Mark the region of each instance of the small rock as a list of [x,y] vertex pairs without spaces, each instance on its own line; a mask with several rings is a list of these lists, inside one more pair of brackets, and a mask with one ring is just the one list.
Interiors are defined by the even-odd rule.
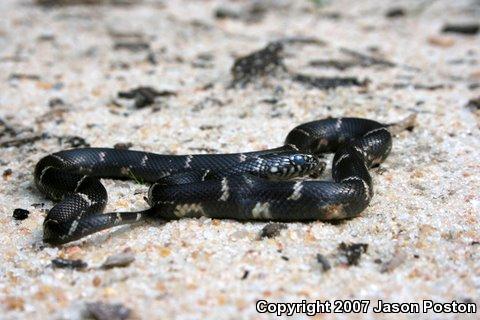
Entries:
[[247,238],[249,236],[249,232],[244,230],[239,230],[234,232],[229,236],[229,237],[231,241],[236,241]]
[[395,7],[388,10],[385,14],[386,17],[391,18],[396,18],[405,16],[405,11],[404,9],[399,7]]
[[469,101],[466,106],[466,107],[471,109],[474,110],[480,110],[480,97],[476,97],[478,98],[470,99]]
[[480,88],[480,83],[472,83],[468,85],[468,87],[470,90],[474,90],[478,88]]
[[16,220],[23,220],[27,219],[30,212],[27,210],[19,208],[15,208],[13,214],[13,218]]
[[110,256],[107,259],[102,265],[101,268],[104,269],[108,269],[116,267],[125,267],[129,265],[135,260],[135,255],[130,252],[125,252],[116,255]]
[[96,320],[124,320],[128,319],[131,315],[131,310],[123,305],[118,303],[116,304],[112,304],[100,302],[94,302],[92,303],[86,303],[86,309],[87,317],[90,317]]
[[241,280],[243,280],[247,279],[247,276],[248,278],[250,272],[247,270],[245,270],[241,278]]
[[385,17],[390,18],[397,18],[405,16],[405,9],[397,7],[395,8],[391,8],[386,11],[388,12],[385,12]]
[[11,296],[7,296],[6,298],[2,299],[2,302],[7,310],[23,310],[24,308],[25,302],[23,298],[19,297]]
[[476,69],[478,70],[473,70],[469,75],[468,77],[473,80],[480,80],[480,69]]
[[289,227],[285,224],[281,223],[270,223],[266,225],[265,225],[263,229],[261,230],[260,237],[263,238],[271,238],[275,237],[279,235],[281,230],[286,229]]
[[229,18],[230,19],[239,19],[241,15],[239,11],[236,11],[231,8],[224,7],[220,7],[216,9],[214,13],[215,18],[220,19],[225,19]]
[[83,261],[79,259],[75,260],[56,258],[51,261],[52,265],[53,268],[74,269],[84,269],[89,265]]
[[54,108],[60,106],[64,106],[65,104],[65,102],[60,98],[53,98],[49,100],[48,104],[50,108]]
[[366,252],[368,248],[368,244],[363,243],[353,244],[345,244],[343,241],[339,246],[338,248],[346,258],[347,259],[347,263],[349,266],[354,265],[358,265],[359,260],[362,254]]
[[444,47],[445,48],[453,46],[455,43],[454,39],[453,39],[449,37],[433,36],[431,36],[427,38],[429,44],[440,47]]
[[92,283],[94,287],[98,287],[100,286],[102,282],[100,277],[96,276],[95,276],[92,281]]
[[130,142],[126,142],[128,143],[116,143],[114,146],[115,149],[123,150],[127,150],[131,148],[134,145]]
[[394,256],[387,262],[382,266],[380,272],[383,273],[391,272],[399,266],[404,263],[407,257],[405,253],[403,252],[396,252]]
[[328,261],[326,257],[319,253],[318,253],[316,257],[318,264],[319,262],[321,266],[323,271],[325,272],[331,269],[331,265],[329,261]]
[[9,168],[5,170],[4,171],[2,175],[2,176],[4,180],[8,180],[11,176],[13,172],[12,169]]
[[157,65],[158,64],[158,60],[154,52],[152,51],[151,51],[147,54],[146,59],[146,61],[153,65]]

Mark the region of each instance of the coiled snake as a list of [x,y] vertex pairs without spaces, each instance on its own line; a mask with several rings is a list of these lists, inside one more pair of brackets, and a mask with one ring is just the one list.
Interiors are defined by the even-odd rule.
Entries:
[[[356,216],[367,207],[373,195],[372,181],[368,169],[384,161],[392,147],[392,125],[384,125],[371,120],[356,118],[329,118],[303,124],[290,131],[282,147],[262,151],[232,154],[162,155],[138,151],[103,148],[86,148],[65,150],[44,157],[37,163],[34,174],[37,187],[51,199],[59,202],[48,213],[44,222],[44,241],[53,244],[67,243],[98,231],[119,225],[132,223],[150,218],[173,219],[202,216],[246,220],[296,221],[342,219]],[[102,213],[107,201],[107,193],[99,178],[130,179],[153,183],[148,192],[149,209],[138,212],[124,212]],[[333,181],[299,180],[291,179],[305,176],[318,177],[325,165],[319,158],[320,154],[334,152],[332,171]],[[395,131],[404,129],[406,124],[398,124]],[[406,123],[414,121],[410,118]]]

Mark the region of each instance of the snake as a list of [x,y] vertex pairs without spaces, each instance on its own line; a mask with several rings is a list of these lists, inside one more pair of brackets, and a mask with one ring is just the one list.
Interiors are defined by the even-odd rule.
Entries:
[[[385,124],[369,119],[343,117],[318,120],[298,125],[289,132],[283,146],[265,150],[240,153],[174,155],[110,148],[82,148],[62,150],[41,158],[34,168],[34,180],[37,188],[49,198],[57,203],[48,211],[43,224],[43,242],[54,245],[64,244],[112,227],[153,219],[171,220],[185,218],[208,217],[214,219],[223,219],[294,222],[318,220],[322,221],[346,219],[358,216],[369,204],[373,195],[372,179],[369,169],[382,163],[391,152],[393,124]],[[151,183],[146,199],[149,207],[143,211],[103,213],[109,196],[100,179],[128,179],[143,183]],[[326,153],[334,153],[331,172],[332,180],[318,180],[327,165],[322,159]],[[396,131],[404,129],[405,125],[396,126]]]

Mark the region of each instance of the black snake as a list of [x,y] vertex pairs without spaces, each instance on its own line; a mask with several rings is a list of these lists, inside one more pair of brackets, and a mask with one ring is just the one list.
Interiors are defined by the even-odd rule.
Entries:
[[[59,202],[48,213],[44,222],[44,241],[53,244],[67,243],[98,231],[119,225],[132,223],[150,218],[173,219],[202,216],[243,220],[295,221],[344,219],[356,216],[367,207],[373,195],[372,181],[368,169],[384,161],[392,147],[392,126],[365,119],[355,118],[329,118],[303,124],[290,131],[283,147],[255,152],[228,154],[174,155],[160,155],[146,152],[105,148],[86,148],[65,150],[44,157],[37,163],[34,174],[37,187],[51,199]],[[153,183],[148,194],[149,209],[138,212],[124,212],[102,213],[107,201],[107,193],[99,178],[128,179]],[[332,168],[333,181],[324,181],[291,179],[305,176],[318,177],[326,164],[319,159],[320,154],[335,152]]]

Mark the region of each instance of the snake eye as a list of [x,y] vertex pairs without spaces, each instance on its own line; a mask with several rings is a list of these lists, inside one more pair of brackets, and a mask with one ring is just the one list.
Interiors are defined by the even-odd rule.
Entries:
[[294,163],[297,165],[301,165],[305,164],[306,160],[305,159],[302,155],[295,155],[293,158]]

